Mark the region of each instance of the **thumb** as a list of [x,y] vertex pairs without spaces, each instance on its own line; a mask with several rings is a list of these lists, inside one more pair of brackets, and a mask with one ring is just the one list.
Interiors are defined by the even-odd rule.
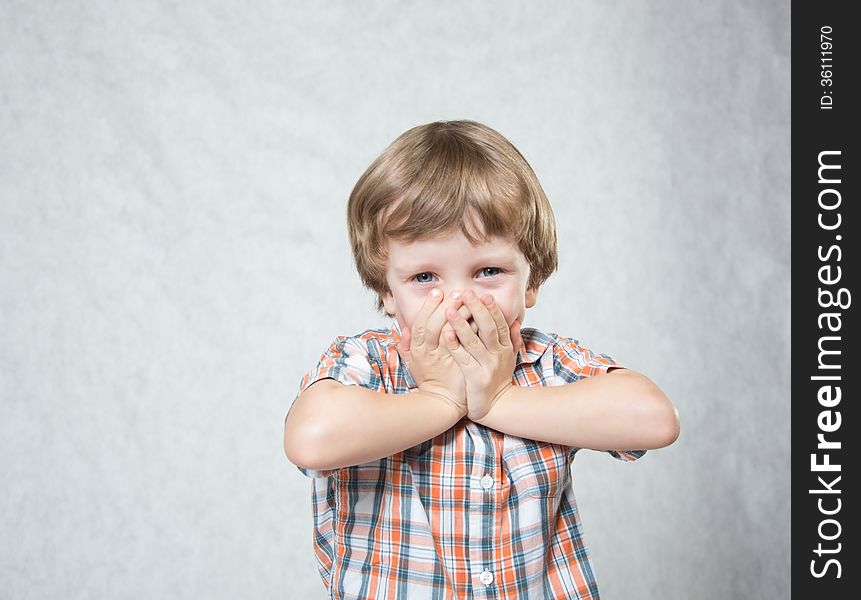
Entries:
[[523,347],[523,341],[520,329],[520,325],[519,320],[515,320],[510,327],[510,338],[512,341],[514,354],[516,355]]
[[410,329],[406,325],[403,329],[401,338],[397,345],[398,352],[402,359],[408,361],[410,356],[411,336]]

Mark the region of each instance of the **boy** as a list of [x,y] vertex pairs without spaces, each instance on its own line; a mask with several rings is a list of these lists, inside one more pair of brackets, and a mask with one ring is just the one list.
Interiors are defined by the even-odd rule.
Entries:
[[678,415],[673,405],[651,380],[579,345],[576,340],[521,327],[526,309],[535,305],[539,287],[557,267],[556,233],[552,209],[530,166],[509,141],[492,129],[470,120],[426,124],[403,133],[375,160],[355,185],[348,204],[349,235],[356,264],[363,283],[378,294],[378,307],[394,318],[391,327],[336,339],[304,379],[286,419],[284,445],[287,457],[312,479],[316,560],[330,598],[561,598],[598,599],[598,593],[581,530],[569,469],[578,448],[600,449],[626,462],[641,457],[645,450],[670,445],[679,435]]

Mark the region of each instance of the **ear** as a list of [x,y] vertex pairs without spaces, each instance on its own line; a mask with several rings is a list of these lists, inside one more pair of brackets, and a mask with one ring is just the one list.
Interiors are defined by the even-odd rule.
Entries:
[[391,316],[396,316],[396,304],[392,294],[389,290],[381,294],[380,294],[386,313]]
[[531,308],[535,305],[537,300],[538,288],[536,287],[534,288],[527,288],[525,296],[525,304],[526,308]]

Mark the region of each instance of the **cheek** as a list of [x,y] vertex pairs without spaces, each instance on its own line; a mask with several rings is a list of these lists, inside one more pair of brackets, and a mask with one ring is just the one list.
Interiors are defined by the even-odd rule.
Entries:
[[397,311],[396,315],[401,326],[405,326],[412,329],[413,322],[422,305],[424,298],[416,294],[407,293],[403,293],[396,296]]
[[522,325],[525,312],[525,298],[523,294],[516,290],[499,292],[493,294],[495,300],[500,307],[506,319],[506,322],[510,325],[515,319],[519,319]]

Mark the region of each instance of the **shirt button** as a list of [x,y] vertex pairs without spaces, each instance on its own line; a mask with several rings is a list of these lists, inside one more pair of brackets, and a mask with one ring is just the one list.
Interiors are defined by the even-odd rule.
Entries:
[[485,474],[480,481],[482,487],[486,490],[491,489],[494,485],[494,480],[489,474]]
[[479,579],[484,585],[489,586],[493,582],[494,578],[494,574],[487,569],[480,574]]

